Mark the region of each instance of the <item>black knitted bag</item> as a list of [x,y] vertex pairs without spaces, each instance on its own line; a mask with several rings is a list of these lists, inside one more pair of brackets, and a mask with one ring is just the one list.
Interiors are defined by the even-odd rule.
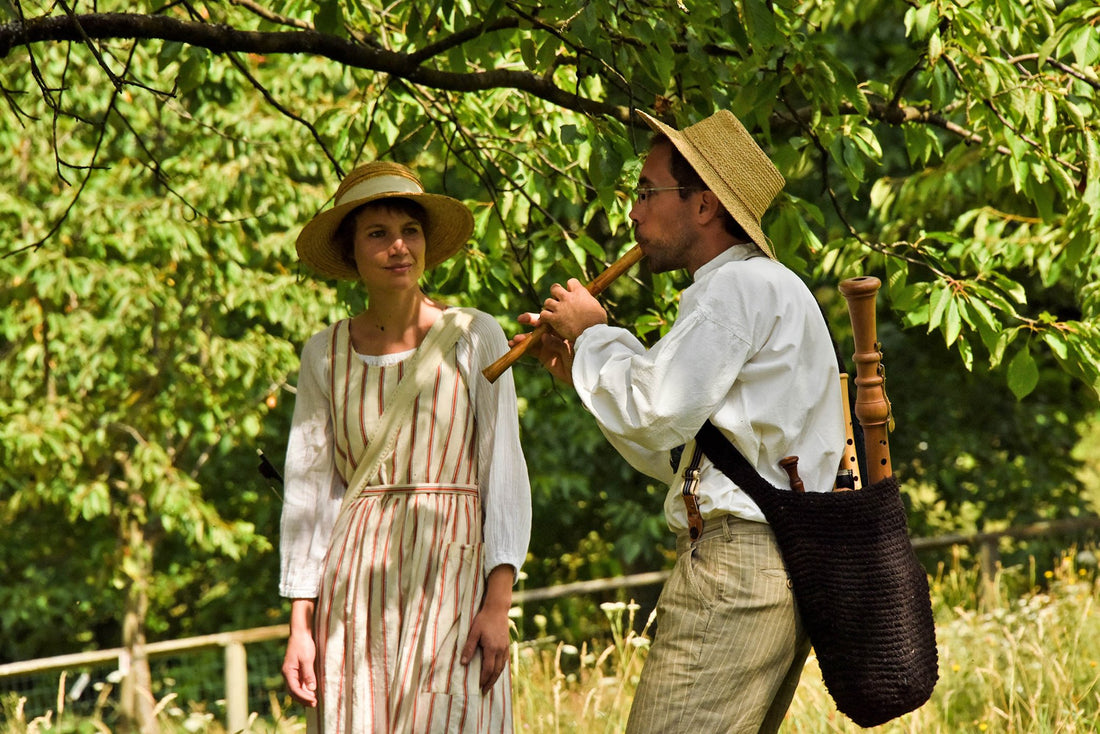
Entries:
[[773,529],[789,575],[800,614],[816,654],[826,686],[838,709],[861,727],[876,726],[921,707],[929,698],[938,678],[936,638],[927,577],[912,548],[898,483],[893,476],[857,491],[799,493],[777,488],[763,479],[709,420],[695,438],[708,458],[758,504]]

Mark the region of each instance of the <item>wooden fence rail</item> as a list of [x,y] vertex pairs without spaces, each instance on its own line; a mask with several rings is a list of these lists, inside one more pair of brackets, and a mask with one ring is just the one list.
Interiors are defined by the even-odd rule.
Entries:
[[[150,643],[145,646],[145,654],[151,658],[176,653],[212,648],[222,648],[224,652],[224,677],[227,727],[232,733],[247,729],[249,719],[246,645],[284,638],[289,634],[287,625],[281,624],[244,630]],[[983,578],[991,585],[996,573],[999,541],[1006,538],[1018,539],[1061,535],[1100,528],[1100,518],[1083,518],[1035,523],[995,532],[913,539],[913,548],[918,551],[939,549],[959,545],[978,546]],[[635,588],[660,584],[669,576],[669,571],[657,571],[611,578],[563,584],[551,587],[517,591],[514,596],[514,605],[627,588]],[[117,662],[123,670],[129,653],[125,648],[114,648],[4,664],[0,664],[0,682],[7,678],[60,671],[100,664]]]

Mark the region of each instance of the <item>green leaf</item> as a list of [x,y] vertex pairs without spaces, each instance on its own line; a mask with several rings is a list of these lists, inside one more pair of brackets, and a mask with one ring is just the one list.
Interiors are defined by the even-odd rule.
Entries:
[[172,63],[176,61],[185,47],[182,43],[174,41],[165,41],[161,46],[157,56],[157,62],[158,70],[162,71]]
[[765,49],[776,45],[777,31],[773,12],[764,0],[744,0],[745,16],[749,40],[755,52],[760,53]]
[[923,40],[929,37],[938,24],[939,19],[935,12],[935,3],[926,3],[918,7],[912,7],[907,10],[905,17],[905,27],[908,35],[915,40]]
[[928,61],[930,65],[935,65],[943,53],[943,47],[939,32],[937,31],[930,36],[928,44]]
[[943,316],[951,299],[950,285],[944,284],[936,284],[933,288],[929,302],[928,333],[939,327],[942,321]]
[[196,47],[188,47],[185,59],[179,66],[176,82],[181,95],[188,95],[202,85],[206,78],[207,60],[209,54],[205,49]]
[[968,340],[964,339],[959,339],[955,344],[962,360],[963,366],[967,371],[973,371],[973,361],[974,357],[972,348]]
[[1067,359],[1069,355],[1066,341],[1063,334],[1058,329],[1047,329],[1042,334],[1043,341],[1047,344],[1058,359],[1063,360]]
[[315,28],[318,32],[340,36],[344,35],[344,18],[340,0],[315,0],[318,8],[315,12],[313,21]]
[[1027,346],[1017,352],[1008,365],[1008,384],[1011,390],[1018,400],[1021,400],[1034,390],[1039,380],[1039,372],[1038,367]]
[[745,52],[749,51],[750,45],[748,35],[737,11],[732,5],[730,10],[721,16],[721,20],[723,29],[733,42],[738,49]]
[[961,332],[962,322],[964,313],[963,308],[963,302],[955,298],[950,298],[944,318],[943,331],[946,345],[950,347],[958,340]]
[[520,41],[520,48],[521,56],[527,68],[533,70],[538,68],[537,48],[532,38],[526,37]]
[[559,127],[559,139],[563,145],[571,145],[580,140],[584,140],[583,134],[579,133],[578,128],[575,124],[566,124]]

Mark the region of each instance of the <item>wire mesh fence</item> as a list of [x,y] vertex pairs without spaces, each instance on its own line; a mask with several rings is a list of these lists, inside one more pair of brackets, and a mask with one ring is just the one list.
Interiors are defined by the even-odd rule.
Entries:
[[[0,667],[0,721],[18,718],[27,721],[46,716],[94,717],[109,720],[117,706],[125,657],[90,654],[86,662],[76,655]],[[225,650],[220,646],[211,644],[210,638],[193,638],[192,645],[186,640],[173,641],[170,652],[157,652],[156,642],[148,648],[152,698],[159,703],[185,711],[205,711],[224,722],[228,707]],[[239,704],[243,710],[264,717],[273,717],[272,695],[282,702],[285,690],[280,671],[285,644],[281,631],[258,636],[253,629],[240,634],[262,638],[245,641],[246,661],[246,700]]]

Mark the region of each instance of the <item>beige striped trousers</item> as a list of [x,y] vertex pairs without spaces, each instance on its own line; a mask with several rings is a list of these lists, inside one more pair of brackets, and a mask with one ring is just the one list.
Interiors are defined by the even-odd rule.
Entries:
[[777,731],[791,702],[809,647],[770,526],[728,516],[708,522],[699,541],[691,544],[686,535],[678,538],[678,560],[658,600],[656,636],[640,677],[627,728],[627,734],[676,734],[682,732],[745,734],[771,734]]

